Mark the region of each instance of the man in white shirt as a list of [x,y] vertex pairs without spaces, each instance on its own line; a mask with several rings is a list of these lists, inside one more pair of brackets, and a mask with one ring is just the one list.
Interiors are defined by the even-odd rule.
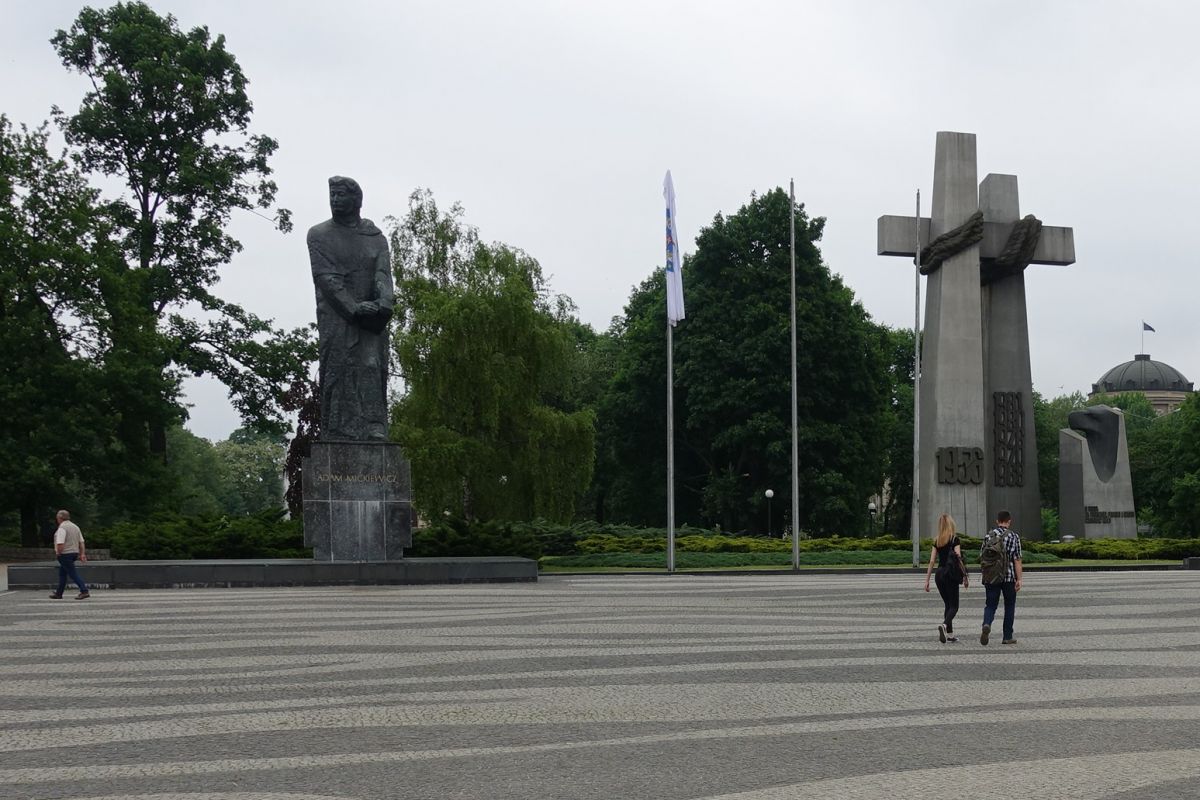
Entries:
[[85,541],[79,527],[70,521],[70,513],[65,510],[59,510],[56,516],[58,527],[54,536],[54,543],[56,555],[59,565],[59,579],[57,591],[49,595],[53,599],[62,599],[68,577],[78,586],[80,592],[74,599],[81,600],[90,597],[87,585],[79,574],[76,565],[76,561],[83,563],[87,562]]

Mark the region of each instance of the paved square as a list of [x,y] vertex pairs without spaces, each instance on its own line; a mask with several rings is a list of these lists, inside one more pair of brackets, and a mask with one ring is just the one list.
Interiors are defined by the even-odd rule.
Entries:
[[919,590],[923,576],[612,576],[543,578],[538,584],[397,587],[96,592],[88,602],[50,601],[42,591],[0,593],[0,798],[271,800],[410,798],[824,800],[828,798],[962,798],[966,796],[1139,800],[1200,797],[1200,572],[1050,574],[1031,572],[1019,599],[1015,646],[978,644],[983,591],[966,591],[957,645],[937,642],[940,600]]

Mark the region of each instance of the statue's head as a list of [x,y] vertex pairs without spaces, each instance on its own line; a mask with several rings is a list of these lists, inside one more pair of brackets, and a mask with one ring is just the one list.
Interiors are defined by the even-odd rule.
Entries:
[[1121,420],[1122,412],[1105,405],[1099,405],[1072,412],[1068,416],[1068,426],[1085,437],[1097,475],[1102,482],[1106,482],[1114,475],[1121,436]]
[[362,206],[362,190],[358,183],[352,178],[341,176],[334,176],[328,179],[331,212],[335,218],[357,216]]

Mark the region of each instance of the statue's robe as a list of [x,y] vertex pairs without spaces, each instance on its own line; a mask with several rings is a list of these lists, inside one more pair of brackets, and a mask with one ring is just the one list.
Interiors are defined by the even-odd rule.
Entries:
[[[361,219],[354,225],[345,225],[331,219],[310,228],[307,240],[315,288],[320,352],[321,438],[332,440],[387,440],[388,411],[386,402],[389,346],[386,321],[395,302],[387,240],[371,220]],[[373,320],[355,316],[356,307],[362,301],[375,301],[385,312]]]

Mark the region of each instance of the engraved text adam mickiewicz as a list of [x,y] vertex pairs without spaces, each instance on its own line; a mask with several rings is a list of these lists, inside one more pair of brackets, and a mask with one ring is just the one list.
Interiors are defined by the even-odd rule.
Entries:
[[352,482],[375,483],[398,483],[398,476],[395,474],[351,474],[329,473],[320,473],[316,477],[319,482]]

